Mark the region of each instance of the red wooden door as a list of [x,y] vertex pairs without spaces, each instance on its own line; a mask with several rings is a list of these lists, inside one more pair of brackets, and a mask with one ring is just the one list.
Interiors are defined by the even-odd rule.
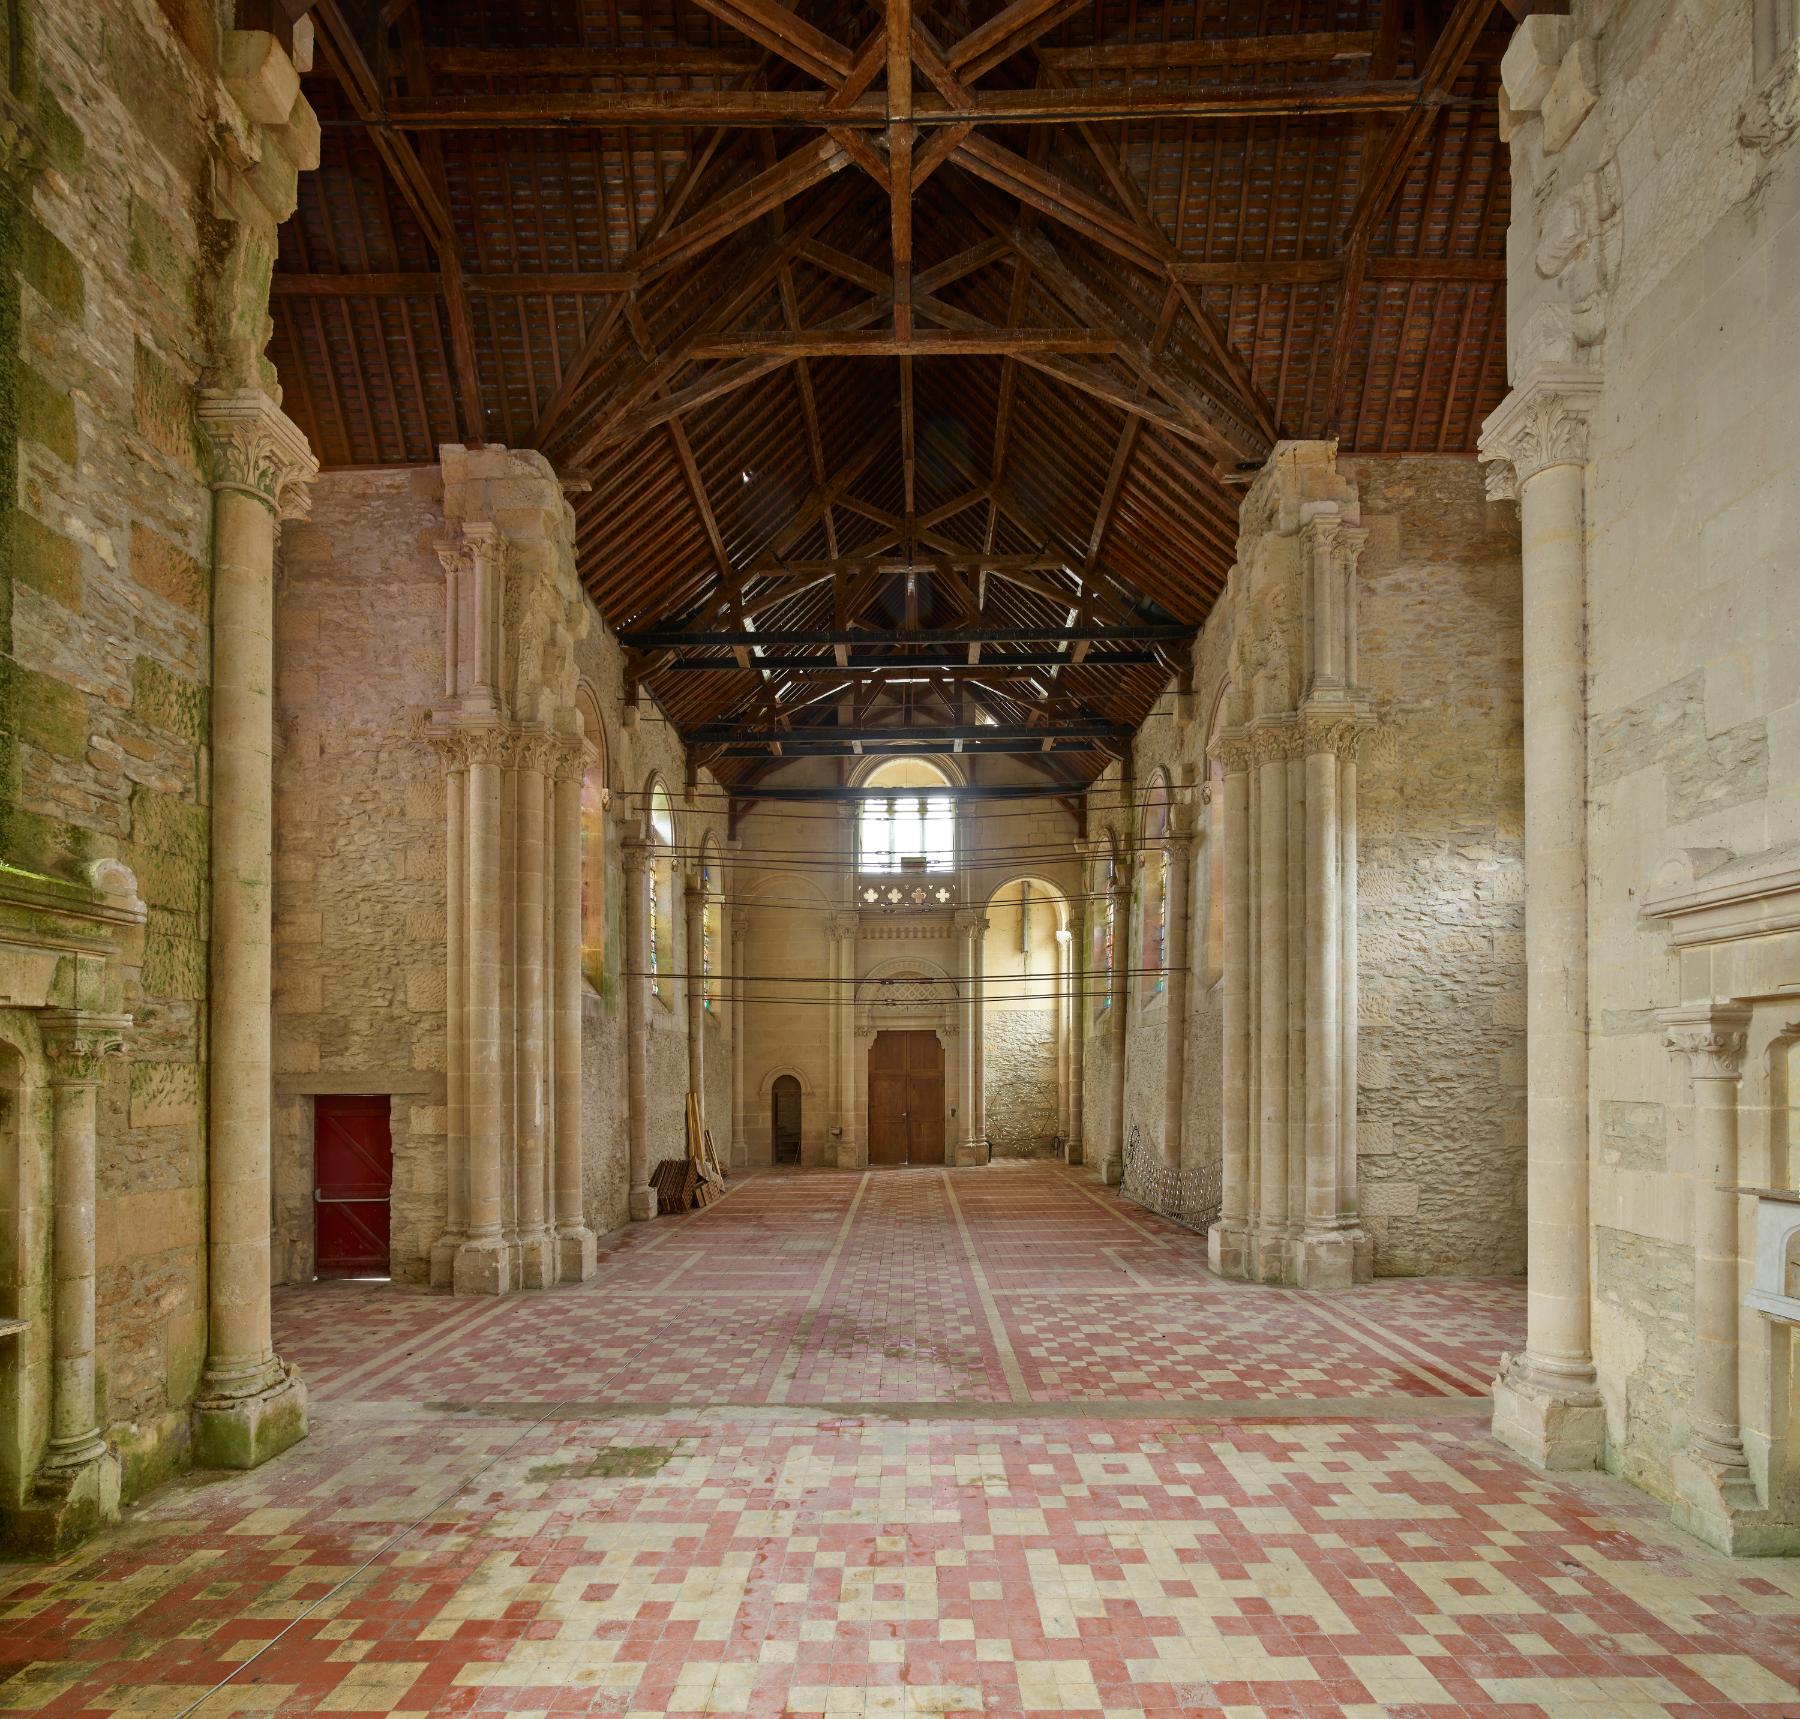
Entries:
[[315,1274],[318,1278],[388,1276],[390,1268],[388,1219],[393,1167],[388,1096],[321,1095],[315,1098]]

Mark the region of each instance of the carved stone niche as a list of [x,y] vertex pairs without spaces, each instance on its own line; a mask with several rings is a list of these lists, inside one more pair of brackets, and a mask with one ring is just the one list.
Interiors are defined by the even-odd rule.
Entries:
[[[124,1046],[125,1002],[141,960],[145,908],[130,870],[115,860],[100,860],[76,880],[0,865],[0,1204],[7,1216],[0,1228],[0,1542],[15,1550],[55,1555],[118,1513],[118,1460],[105,1441],[93,1386],[91,1253],[95,1171],[94,1090],[107,1058]],[[69,1295],[87,1305],[62,1306]]]

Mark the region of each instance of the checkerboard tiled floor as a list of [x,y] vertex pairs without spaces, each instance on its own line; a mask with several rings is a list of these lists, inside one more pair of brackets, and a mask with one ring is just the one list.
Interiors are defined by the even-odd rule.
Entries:
[[1485,1436],[1481,1397],[1499,1350],[1518,1341],[1523,1301],[1517,1284],[1385,1283],[1335,1299],[1225,1285],[1205,1276],[1201,1241],[1053,1167],[1007,1166],[985,1171],[751,1176],[708,1212],[614,1237],[592,1285],[480,1305],[369,1285],[283,1293],[278,1336],[315,1388],[314,1436],[261,1472],[185,1479],[132,1509],[125,1523],[61,1565],[0,1570],[0,1712],[99,1715],[435,1713],[1168,1715],[1181,1714],[1800,1714],[1800,1564],[1725,1561],[1674,1534],[1651,1503],[1604,1476],[1557,1482],[1533,1474]]

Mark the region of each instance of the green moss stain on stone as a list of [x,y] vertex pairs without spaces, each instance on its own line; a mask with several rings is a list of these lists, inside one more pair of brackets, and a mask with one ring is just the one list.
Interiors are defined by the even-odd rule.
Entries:
[[139,657],[132,665],[132,714],[140,721],[198,746],[206,736],[208,716],[208,689],[179,674],[152,657]]
[[77,760],[85,754],[89,732],[86,694],[53,677],[29,670],[14,668],[14,698],[20,739],[64,759]]
[[141,522],[135,521],[131,525],[130,546],[130,569],[133,579],[140,585],[202,619],[206,618],[208,607],[208,582],[205,570],[199,561],[179,546]]
[[79,126],[47,86],[39,86],[36,106],[38,122],[48,164],[67,178],[79,175],[85,155],[85,137]]
[[73,253],[29,212],[22,212],[20,236],[20,273],[59,314],[72,321],[81,321],[85,308],[85,290],[81,269]]
[[74,406],[69,394],[55,387],[30,366],[20,363],[17,373],[17,422],[19,438],[36,441],[68,465],[75,465],[78,447]]
[[131,797],[131,830],[134,866],[142,896],[147,903],[197,914],[201,904],[207,865],[207,826],[205,809],[141,784],[134,786]]
[[134,192],[130,199],[128,222],[129,238],[128,265],[160,295],[174,302],[187,317],[192,318],[196,301],[196,258],[178,237],[173,227],[154,204]]
[[135,347],[134,374],[134,417],[137,429],[155,448],[197,474],[200,469],[197,425],[194,415],[191,391],[150,347],[141,341]]
[[145,932],[141,976],[145,994],[164,1000],[199,999],[205,994],[207,970],[207,949],[200,937],[197,914],[150,904]]
[[73,612],[80,613],[82,605],[80,546],[21,511],[15,518],[14,579]]

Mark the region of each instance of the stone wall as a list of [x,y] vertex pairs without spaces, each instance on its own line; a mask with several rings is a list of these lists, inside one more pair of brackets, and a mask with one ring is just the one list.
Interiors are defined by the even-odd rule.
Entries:
[[[313,1100],[316,1093],[390,1093],[393,1142],[392,1269],[397,1280],[424,1281],[444,1226],[447,1185],[445,1083],[445,765],[418,733],[421,715],[443,695],[446,571],[436,551],[454,535],[445,515],[442,467],[326,474],[318,483],[311,520],[286,526],[277,594],[276,1203],[273,1257],[284,1282],[312,1277]],[[684,803],[685,751],[652,704],[626,710],[622,650],[597,617],[573,646],[582,688],[602,727],[597,767],[611,795],[603,835],[604,962],[582,985],[582,1075],[585,1196],[589,1226],[600,1234],[626,1222],[627,1154],[623,832],[644,810],[643,786],[656,771],[674,795],[682,861],[725,825],[710,776],[698,777],[692,807]],[[678,983],[651,1010],[649,1047],[651,1160],[682,1151],[688,1075],[686,1008]],[[724,1010],[707,1022],[709,1121],[729,1111],[730,1021]],[[672,970],[686,972],[685,927],[677,911]]]
[[418,737],[418,715],[443,689],[444,573],[434,547],[445,533],[440,472],[327,473],[316,483],[311,518],[285,526],[276,590],[275,1198],[274,1267],[279,1282],[307,1282],[313,1277],[313,1134],[315,1093],[389,1094],[394,1167],[390,1244],[395,1279],[424,1282],[445,1206],[445,813],[442,765]]
[[1339,462],[1357,484],[1369,537],[1359,569],[1360,681],[1373,698],[1381,737],[1362,768],[1359,804],[1359,1174],[1362,1218],[1376,1239],[1376,1270],[1384,1274],[1521,1274],[1525,1264],[1523,837],[1520,572],[1515,509],[1486,501],[1479,473],[1468,460],[1358,458]]
[[[1356,485],[1367,535],[1358,573],[1360,675],[1382,735],[1360,768],[1358,896],[1360,997],[1359,1158],[1363,1220],[1376,1239],[1376,1273],[1518,1273],[1524,1266],[1522,835],[1518,549],[1515,511],[1487,501],[1473,460],[1339,458],[1339,473]],[[1214,845],[1224,842],[1222,801],[1208,788],[1207,744],[1218,723],[1233,650],[1229,605],[1221,603],[1195,646],[1192,694],[1168,693],[1137,735],[1129,787],[1113,765],[1091,791],[1089,832],[1141,861],[1139,823],[1145,790],[1159,769],[1195,804],[1189,920],[1190,982],[1181,1126],[1184,1171],[1219,1162],[1224,988],[1208,981]],[[1167,1000],[1133,982],[1128,989],[1124,1129],[1159,1147],[1164,1127]],[[1110,1112],[1109,1017],[1087,1011],[1086,1135],[1096,1162]],[[1132,965],[1142,944],[1143,877],[1137,876],[1125,951]]]
[[[856,1104],[868,1039],[852,1042],[849,1113],[834,1107],[831,989],[831,921],[857,922],[856,977],[898,964],[955,979],[963,956],[953,908],[960,903],[990,915],[986,944],[1001,964],[991,984],[996,1001],[985,1010],[985,1125],[997,1153],[1016,1153],[1066,1128],[1054,1007],[1035,997],[1010,1000],[1018,990],[991,927],[996,897],[1029,876],[1047,909],[1064,916],[1080,890],[1072,819],[1055,800],[1035,797],[964,801],[958,815],[959,868],[951,883],[955,901],[926,913],[854,908],[855,824],[847,811],[827,802],[765,802],[741,819],[728,894],[744,925],[748,995],[743,1012],[744,1058],[741,1132],[750,1163],[767,1163],[770,1150],[770,1084],[779,1073],[792,1072],[802,1081],[803,1162],[836,1163],[846,1135],[853,1158],[865,1149],[866,1114]],[[945,1063],[947,1155],[953,1160],[965,1119],[949,1113],[958,1105],[958,1063],[965,1040],[957,1023],[949,1029]],[[999,788],[1037,786],[1043,781],[1005,758],[966,760],[971,782]],[[847,778],[828,763],[785,766],[773,780],[784,786],[841,787]],[[1049,971],[1055,947],[1048,917],[1034,939],[1033,972]],[[922,1015],[897,1024],[923,1025]]]
[[[1680,967],[1663,926],[1640,915],[1660,865],[1686,851],[1691,871],[1747,862],[1800,839],[1800,133],[1800,56],[1769,64],[1753,44],[1753,21],[1773,6],[1644,0],[1625,7],[1575,0],[1569,21],[1537,20],[1509,58],[1514,216],[1509,239],[1509,357],[1515,384],[1554,364],[1600,381],[1586,442],[1589,1121],[1595,1362],[1606,1407],[1609,1463],[1664,1497],[1673,1493],[1669,1456],[1688,1439],[1694,1361],[1671,1301],[1692,1290],[1696,1170],[1686,1067],[1666,1052],[1660,1010],[1683,999]],[[1766,1322],[1746,1315],[1744,1406],[1753,1461],[1794,1431],[1784,1375],[1771,1370]],[[1792,1186],[1789,1129],[1744,1128],[1740,1179]],[[1763,985],[1800,984],[1800,971],[1776,971]],[[1555,101],[1535,87],[1552,73],[1563,82]],[[1746,1067],[1745,1088],[1771,1080],[1766,1067]],[[1699,995],[1713,995],[1712,978],[1697,964]]]
[[[205,1132],[202,1108],[207,956],[210,498],[194,410],[195,386],[219,378],[218,315],[231,290],[220,274],[241,233],[199,189],[235,185],[221,145],[244,126],[218,81],[216,20],[203,15],[184,41],[154,6],[34,0],[5,9],[5,113],[0,115],[0,860],[21,871],[70,876],[97,857],[117,856],[133,871],[149,908],[141,971],[124,1003],[135,1019],[124,1062],[110,1063],[100,1102],[97,1315],[101,1426],[123,1459],[127,1497],[187,1460],[188,1414],[205,1351]],[[22,1341],[25,1360],[43,1343],[42,1323]],[[273,216],[250,249],[269,255]]]
[[[1067,908],[1043,886],[1022,880],[1003,886],[988,903],[983,965],[986,990],[983,1038],[986,1128],[996,1157],[1049,1155],[1064,1127],[1059,1076],[1060,948],[1057,935]],[[1031,890],[1025,938],[1020,933],[1022,890]]]

